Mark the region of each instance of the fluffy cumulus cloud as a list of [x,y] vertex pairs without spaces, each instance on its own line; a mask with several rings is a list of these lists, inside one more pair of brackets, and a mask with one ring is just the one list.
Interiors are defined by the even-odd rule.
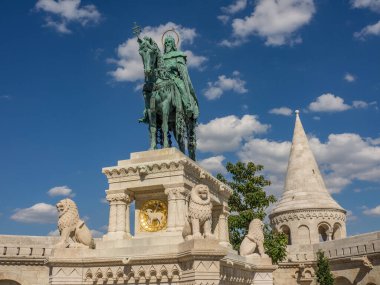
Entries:
[[227,6],[221,7],[221,9],[224,14],[217,17],[219,20],[225,24],[228,22],[231,16],[232,15],[237,13],[245,9],[247,5],[247,0],[235,0],[233,3]]
[[344,103],[344,99],[338,96],[334,96],[334,95],[330,93],[327,93],[320,96],[313,102],[309,104],[309,110],[315,112],[338,112],[347,110],[351,108],[351,106]]
[[[117,65],[116,69],[110,72],[110,75],[117,81],[126,81],[133,82],[144,78],[143,67],[142,60],[138,52],[138,44],[136,39],[134,36],[118,46],[117,51],[117,59],[108,60],[110,63],[114,63]],[[141,36],[146,36],[151,37],[161,48],[161,38],[164,32],[174,28],[179,33],[180,39],[180,44],[187,45],[192,45],[197,35],[196,30],[192,28],[188,28],[171,22],[155,27],[149,26],[142,29]],[[206,57],[197,55],[189,50],[183,50],[188,57],[188,66],[191,68],[195,68],[202,69],[204,64],[207,59]]]
[[64,34],[68,34],[72,32],[68,26],[71,23],[78,23],[83,26],[90,24],[95,24],[99,22],[101,18],[101,14],[94,5],[90,4],[86,5],[81,5],[81,0],[38,0],[34,8],[38,11],[42,11],[46,13],[45,26],[50,27],[54,29],[58,32]]
[[233,35],[234,40],[225,40],[220,44],[227,46],[234,46],[239,45],[245,42],[249,36],[256,35],[265,39],[265,44],[271,46],[279,46],[287,44],[293,44],[300,43],[303,39],[296,33],[300,28],[309,23],[312,17],[315,12],[315,8],[313,0],[283,0],[279,1],[275,0],[258,0],[251,15],[244,18],[237,18],[232,21]]
[[371,106],[377,109],[377,101],[370,102],[366,102],[361,100],[354,100],[351,105],[345,103],[343,98],[334,95],[330,93],[327,93],[317,97],[315,101],[309,104],[308,109],[313,112],[340,112],[345,111],[351,109],[365,109]]
[[[380,146],[376,144],[377,140],[369,138],[362,138],[357,134],[347,133],[341,134],[331,134],[326,142],[321,142],[318,138],[312,137],[309,142],[312,150],[323,174],[328,189],[333,193],[339,192],[346,186],[350,184],[355,180],[375,182],[380,182]],[[278,195],[281,191],[284,184],[284,178],[286,171],[291,142],[289,141],[280,142],[263,139],[253,138],[244,143],[243,147],[237,153],[240,160],[245,161],[252,161],[265,166],[265,171],[272,182],[272,187]]]
[[43,203],[38,203],[28,208],[20,209],[16,209],[14,213],[11,217],[11,219],[19,222],[28,223],[38,223],[42,224],[55,223],[57,222],[57,210],[55,206],[49,204]]
[[206,124],[200,124],[197,129],[198,140],[197,145],[199,150],[205,152],[212,152],[216,153],[226,151],[233,151],[239,148],[243,140],[247,140],[255,134],[265,133],[269,129],[270,125],[263,124],[259,121],[257,116],[251,115],[244,115],[241,119],[234,115],[224,117],[215,119]]
[[61,196],[65,196],[72,197],[76,195],[71,191],[73,190],[68,187],[69,186],[58,186],[51,188],[47,193],[48,195],[52,197]]
[[376,12],[380,13],[380,1],[378,0],[352,0],[351,2],[353,7],[356,8],[367,8],[375,12]]
[[220,98],[225,92],[230,91],[242,94],[248,92],[248,91],[245,86],[246,82],[243,80],[239,78],[240,74],[238,71],[234,71],[232,77],[228,77],[224,75],[219,76],[217,81],[213,82],[208,82],[208,85],[204,92],[205,97],[210,100],[214,100]]
[[380,21],[377,22],[377,23],[364,27],[361,31],[353,33],[355,37],[360,39],[364,39],[369,36],[380,36]]
[[346,73],[344,77],[344,80],[348,82],[352,82],[356,81],[356,77],[353,75],[349,73]]
[[219,156],[215,156],[211,157],[198,161],[199,165],[214,174],[220,173],[225,174],[226,172],[225,166],[223,164],[224,159],[225,161],[225,157],[222,155],[217,155]]
[[[353,0],[351,1],[353,9],[354,8],[367,9],[369,9],[374,12],[379,13],[380,13],[380,1],[378,0]],[[364,27],[361,31],[353,33],[355,37],[360,39],[364,39],[369,36],[380,36],[380,20],[376,23]]]
[[366,215],[379,216],[380,216],[380,205],[379,205],[375,207],[370,209],[366,209],[362,212]]
[[270,110],[269,111],[270,114],[280,115],[287,116],[291,116],[293,112],[292,109],[291,109],[287,107],[282,107],[278,108],[274,108]]

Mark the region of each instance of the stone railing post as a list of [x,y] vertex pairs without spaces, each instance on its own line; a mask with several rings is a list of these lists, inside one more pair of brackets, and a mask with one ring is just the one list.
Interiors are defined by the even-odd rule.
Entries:
[[129,214],[129,204],[131,200],[129,195],[125,193],[111,193],[106,196],[107,201],[109,201],[110,205],[109,223],[108,232],[104,237],[105,240],[125,239],[130,237],[129,220],[130,219]]

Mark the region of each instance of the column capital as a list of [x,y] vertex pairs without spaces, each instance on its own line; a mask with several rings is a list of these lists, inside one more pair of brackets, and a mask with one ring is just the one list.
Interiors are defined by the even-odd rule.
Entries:
[[168,196],[168,200],[174,199],[178,199],[184,197],[187,193],[187,189],[186,191],[185,187],[173,187],[169,188],[166,188],[164,192]]
[[107,194],[106,198],[108,202],[112,203],[113,202],[119,202],[130,203],[131,201],[131,196],[125,193],[109,193],[111,194]]

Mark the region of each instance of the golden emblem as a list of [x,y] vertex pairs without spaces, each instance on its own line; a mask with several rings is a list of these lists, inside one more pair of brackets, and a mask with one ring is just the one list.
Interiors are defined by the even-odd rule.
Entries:
[[163,201],[159,200],[150,200],[145,202],[142,207],[139,214],[140,226],[142,230],[150,232],[154,232],[159,231],[166,228],[167,224],[167,206]]

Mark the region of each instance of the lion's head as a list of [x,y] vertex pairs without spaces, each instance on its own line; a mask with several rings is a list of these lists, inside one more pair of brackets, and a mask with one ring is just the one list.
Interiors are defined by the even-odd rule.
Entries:
[[249,225],[248,235],[251,237],[253,237],[258,240],[264,240],[263,230],[264,224],[261,220],[256,218],[251,221]]
[[212,207],[209,189],[207,185],[202,184],[198,184],[192,189],[190,197],[189,206],[189,217],[199,219],[202,224],[205,220],[206,220],[211,218],[211,211]]
[[64,228],[74,225],[76,225],[79,219],[79,215],[77,207],[74,201],[70,199],[66,198],[58,202],[56,205],[57,210],[59,214],[58,223],[58,227],[60,231]]
[[192,189],[191,194],[191,200],[199,204],[206,204],[210,203],[210,195],[208,186],[203,184],[198,184]]

